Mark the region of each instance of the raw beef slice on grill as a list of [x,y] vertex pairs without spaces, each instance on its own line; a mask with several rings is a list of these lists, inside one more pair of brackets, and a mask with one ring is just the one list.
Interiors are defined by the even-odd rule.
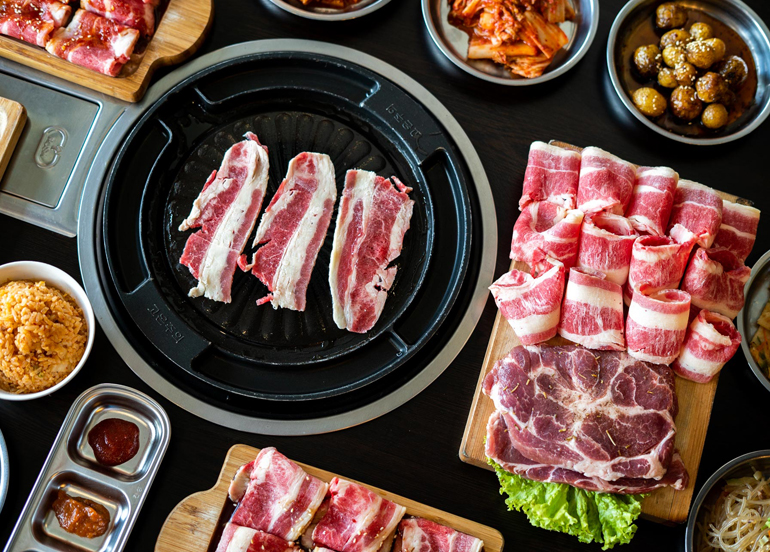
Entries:
[[669,486],[677,490],[683,490],[689,482],[689,476],[679,453],[675,451],[672,456],[671,462],[665,476],[659,480],[639,478],[621,478],[611,482],[597,477],[588,477],[578,472],[532,461],[517,450],[510,436],[505,413],[494,411],[488,422],[485,449],[486,455],[507,471],[533,481],[563,483],[589,491],[620,494],[632,494],[647,493],[659,488]]
[[636,360],[624,352],[594,351],[575,346],[552,347],[544,346],[518,346],[498,362],[484,380],[483,390],[494,402],[497,410],[505,413],[511,423],[508,432],[517,449],[532,461],[579,472],[587,476],[613,481],[623,478],[661,479],[665,474],[672,458],[676,428],[674,423],[677,407],[673,372],[667,367]]

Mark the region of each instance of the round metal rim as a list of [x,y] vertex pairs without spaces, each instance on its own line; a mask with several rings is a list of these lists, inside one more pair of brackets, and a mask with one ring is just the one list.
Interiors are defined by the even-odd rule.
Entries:
[[[82,278],[103,331],[126,364],[149,386],[179,407],[216,424],[250,433],[289,436],[325,433],[361,424],[390,412],[419,394],[443,372],[461,351],[476,326],[485,306],[496,263],[497,241],[497,219],[491,188],[480,159],[465,131],[442,103],[419,83],[393,66],[367,54],[349,48],[316,41],[293,39],[270,39],[229,46],[201,57],[169,74],[153,86],[140,103],[128,106],[100,147],[85,182],[78,223],[78,248]],[[118,143],[144,110],[173,86],[195,73],[223,60],[245,55],[274,51],[317,52],[359,64],[382,75],[403,88],[437,116],[458,147],[469,169],[479,201],[482,236],[479,240],[481,251],[479,274],[469,305],[453,334],[439,354],[408,382],[389,394],[365,406],[337,415],[307,420],[275,420],[241,415],[209,404],[181,390],[152,369],[134,349],[122,334],[108,307],[106,298],[100,286],[96,260],[94,218],[101,188],[113,153]]]
[[379,9],[390,2],[390,0],[376,0],[372,3],[362,8],[356,9],[352,9],[346,12],[325,14],[317,13],[296,7],[284,0],[269,0],[273,5],[291,14],[308,19],[320,21],[343,21],[350,20],[362,17]]
[[589,31],[583,43],[578,49],[575,55],[566,63],[555,70],[532,79],[522,79],[503,78],[488,74],[469,65],[463,60],[456,57],[446,46],[439,36],[438,31],[433,23],[431,18],[430,7],[431,0],[422,0],[422,11],[424,23],[433,42],[436,46],[453,64],[467,73],[486,81],[508,86],[527,86],[534,85],[549,81],[565,73],[571,69],[582,59],[589,49],[597,35],[599,20],[599,0],[589,0],[591,7],[592,16]]
[[[757,364],[750,352],[749,343],[750,339],[747,339],[746,330],[744,323],[744,315],[746,306],[738,313],[738,330],[742,337],[741,344],[741,349],[751,370],[755,376],[766,389],[770,392],[770,379]],[[770,251],[768,251],[757,261],[752,269],[752,273],[750,278],[746,284],[743,290],[749,290],[753,284],[756,277],[759,273],[770,261]]]
[[[694,145],[715,145],[727,143],[738,139],[750,133],[761,125],[770,113],[770,101],[766,102],[761,111],[751,123],[739,131],[731,135],[712,138],[693,138],[682,136],[666,130],[655,124],[640,113],[622,87],[614,59],[614,52],[620,27],[625,21],[633,10],[649,0],[630,0],[619,12],[614,21],[609,34],[606,55],[607,66],[612,85],[620,100],[636,119],[658,134],[679,142]],[[760,29],[762,36],[770,49],[770,31],[761,19],[750,7],[740,0],[723,0],[727,3],[731,3],[746,13]]]
[[2,431],[0,431],[0,512],[1,512],[7,495],[9,480],[9,461],[7,447]]
[[693,552],[694,548],[693,542],[695,535],[694,533],[697,517],[703,502],[715,484],[719,482],[727,472],[740,465],[759,458],[770,457],[770,450],[759,450],[742,455],[728,462],[711,475],[708,480],[704,483],[694,501],[689,514],[685,537],[685,552]]

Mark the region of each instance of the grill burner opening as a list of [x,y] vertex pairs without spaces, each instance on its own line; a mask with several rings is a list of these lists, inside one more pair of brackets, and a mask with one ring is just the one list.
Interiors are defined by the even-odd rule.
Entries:
[[[471,253],[471,210],[464,166],[454,144],[434,117],[400,88],[357,65],[316,55],[275,53],[254,56],[215,66],[188,79],[166,94],[142,117],[118,152],[108,176],[101,219],[106,266],[121,307],[153,347],[204,388],[228,395],[272,401],[323,399],[352,393],[398,370],[432,339],[455,303],[466,273]],[[342,190],[346,169],[363,168],[387,177],[395,175],[413,188],[414,213],[401,256],[395,262],[399,270],[381,318],[371,333],[360,335],[337,329],[332,319],[327,270],[334,226],[334,218],[315,266],[308,291],[308,306],[304,313],[255,305],[268,290],[251,274],[236,272],[231,305],[186,296],[195,279],[178,261],[189,233],[177,229],[212,169],[217,168],[224,152],[249,129],[269,148],[270,178],[264,208],[283,178],[289,159],[304,150],[330,154],[335,165],[338,191]]]

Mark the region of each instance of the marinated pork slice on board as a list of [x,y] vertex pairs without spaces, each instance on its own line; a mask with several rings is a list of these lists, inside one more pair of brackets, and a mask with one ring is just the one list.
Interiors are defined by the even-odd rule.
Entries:
[[389,265],[400,255],[405,234],[409,228],[414,202],[407,196],[412,190],[394,177],[386,179],[368,171],[351,170],[346,173],[345,185],[339,207],[329,270],[329,282],[333,304],[333,316],[337,327],[357,333],[364,333],[373,327],[381,314],[397,272],[397,267]]
[[485,449],[486,455],[507,471],[533,481],[563,483],[589,491],[620,494],[632,494],[647,493],[660,488],[669,486],[677,490],[683,490],[689,482],[689,476],[679,453],[674,451],[669,465],[664,476],[660,479],[631,478],[625,477],[610,482],[598,477],[590,477],[576,471],[533,461],[517,450],[514,442],[509,435],[511,431],[507,419],[514,428],[516,423],[504,413],[495,410],[490,417],[487,426]]
[[315,544],[340,552],[377,552],[385,544],[392,541],[398,524],[406,511],[404,507],[384,499],[373,492],[360,485],[335,477],[329,487],[330,499],[329,508],[326,514],[320,521],[313,532],[312,538]]
[[232,523],[228,523],[225,527],[217,548],[215,552],[302,552],[302,549],[294,543],[264,532]]
[[246,139],[231,146],[224,155],[220,168],[212,172],[199,195],[194,202],[189,216],[181,224],[178,230],[183,231],[193,228],[202,228],[188,238],[180,263],[185,264],[199,284],[188,293],[192,297],[204,296],[213,300],[229,303],[231,299],[231,288],[236,265],[259,214],[267,185],[269,164],[267,149],[259,143],[257,136],[250,132],[245,135]]
[[496,364],[483,381],[482,391],[493,400],[497,410],[506,414],[515,429],[507,432],[519,451],[532,461],[579,472],[587,476],[612,481],[624,478],[660,479],[664,476],[671,462],[676,432],[674,420],[677,410],[674,375],[670,368],[636,360],[624,352],[591,350],[572,346],[518,346]]
[[81,0],[81,7],[88,11],[104,17],[114,22],[137,30],[144,36],[149,37],[154,33],[155,27],[155,8],[152,4],[143,2],[143,0]]
[[64,25],[71,15],[72,8],[67,3],[53,0],[4,0],[0,5],[0,33],[38,46],[45,47],[53,32]]
[[80,9],[75,14],[68,26],[56,30],[45,47],[48,52],[73,63],[109,76],[117,76],[124,65],[128,62],[140,35],[137,30],[118,24],[96,14]]
[[239,261],[239,266],[245,271],[249,270],[268,288],[269,294],[257,304],[269,302],[276,309],[280,307],[298,311],[305,311],[307,290],[318,253],[324,241],[331,219],[337,194],[334,167],[330,157],[326,154],[302,152],[290,161],[286,176],[265,211],[259,224],[253,244],[257,249],[250,264],[243,255]]
[[481,552],[484,544],[482,540],[429,520],[415,517],[403,519],[399,525],[397,538],[392,552]]
[[231,500],[238,503],[231,520],[234,524],[268,533],[289,541],[295,541],[300,537],[310,523],[323,500],[328,488],[326,483],[306,473],[296,464],[281,454],[273,446],[261,450],[255,460],[240,467],[231,484],[228,493]]

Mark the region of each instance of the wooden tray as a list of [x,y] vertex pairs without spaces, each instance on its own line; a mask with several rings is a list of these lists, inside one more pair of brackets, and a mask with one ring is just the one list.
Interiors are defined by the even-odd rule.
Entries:
[[[211,489],[193,494],[181,501],[171,512],[162,526],[155,548],[155,552],[206,552],[209,548],[210,542],[215,533],[221,512],[228,500],[227,495],[229,484],[240,466],[253,460],[261,450],[245,445],[235,445],[228,452],[217,482]],[[407,515],[419,516],[453,528],[483,540],[485,552],[501,552],[503,547],[503,537],[500,532],[492,528],[448,513],[383,490],[361,483],[381,496],[406,507]],[[328,483],[336,474],[307,465],[298,463],[306,472]]]
[[25,124],[27,118],[25,110],[23,106],[17,102],[4,98],[0,98],[0,178],[1,180],[9,162]]
[[154,34],[144,52],[133,55],[117,77],[111,77],[66,61],[49,53],[43,48],[15,39],[0,35],[0,56],[7,58],[77,84],[128,102],[136,102],[142,98],[156,69],[163,66],[179,63],[191,56],[201,45],[212,22],[213,12],[212,0],[170,0]]
[[[704,385],[677,377],[676,382],[679,410],[676,420],[677,432],[675,446],[679,450],[690,477],[688,487],[680,492],[667,487],[653,492],[642,504],[642,516],[664,523],[680,523],[686,521],[691,501],[719,377]],[[494,409],[493,401],[482,393],[482,382],[497,361],[505,357],[512,348],[520,343],[507,321],[498,311],[484,360],[459,452],[460,459],[467,463],[490,470],[485,453],[484,442],[487,422]],[[717,190],[721,197],[730,201],[742,201],[735,196]],[[552,141],[551,144],[578,151],[582,149],[564,143]],[[527,264],[514,261],[510,267],[527,271]],[[558,336],[548,344],[564,344],[569,342]]]

